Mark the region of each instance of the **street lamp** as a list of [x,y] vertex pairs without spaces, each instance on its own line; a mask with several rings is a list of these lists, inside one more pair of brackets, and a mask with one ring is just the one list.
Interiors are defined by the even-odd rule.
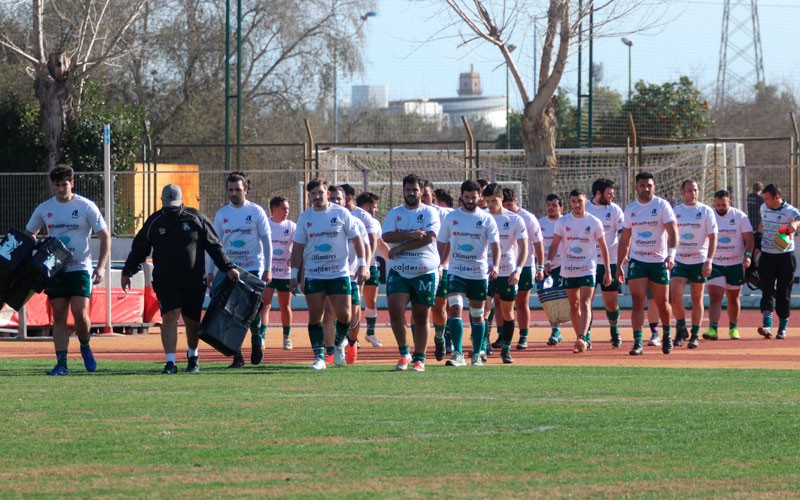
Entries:
[[[509,95],[510,91],[509,84],[509,66],[507,61],[506,64],[506,101],[505,105],[506,117],[506,150],[510,149],[510,132],[509,109]],[[509,53],[513,53],[513,51],[517,48],[515,45],[511,44],[507,46],[507,48]]]
[[622,43],[628,47],[628,100],[630,101],[632,97],[632,90],[631,69],[631,55],[633,43],[632,40],[628,39],[627,37],[623,37],[621,40]]
[[[334,110],[334,143],[338,144],[339,140],[339,110],[337,90],[338,82],[338,66],[336,45],[334,46],[333,63],[333,88]],[[369,11],[360,16],[361,24],[355,32],[350,38],[358,34],[364,23],[371,17],[377,16],[377,12],[373,11]]]

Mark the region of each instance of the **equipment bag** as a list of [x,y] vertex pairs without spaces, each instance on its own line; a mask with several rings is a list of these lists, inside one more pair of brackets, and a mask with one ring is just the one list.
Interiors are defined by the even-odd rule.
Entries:
[[36,244],[36,239],[28,234],[12,228],[5,235],[0,242],[0,269],[10,273],[14,271],[32,252]]

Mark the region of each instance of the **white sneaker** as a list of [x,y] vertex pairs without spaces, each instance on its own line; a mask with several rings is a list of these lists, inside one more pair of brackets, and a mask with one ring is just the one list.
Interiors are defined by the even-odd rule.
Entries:
[[316,358],[314,362],[311,366],[310,368],[313,370],[325,370],[327,366],[325,361],[324,358]]
[[400,357],[397,363],[396,367],[396,371],[407,371],[408,367],[412,360],[412,358],[409,354],[404,356]]
[[471,363],[472,366],[484,366],[484,363],[481,357],[480,353],[472,356]]
[[367,335],[365,338],[366,341],[370,343],[373,347],[382,347],[382,344],[375,335]]
[[648,346],[652,346],[659,347],[662,345],[660,338],[657,336],[653,336],[648,342]]
[[466,363],[462,354],[458,352],[454,352],[451,357],[447,362],[446,360],[445,366],[460,367],[466,366]]
[[286,350],[291,350],[293,349],[293,345],[290,337],[284,337],[283,342],[283,349]]
[[346,364],[345,353],[345,340],[338,346],[334,346],[334,364],[337,366],[343,366]]

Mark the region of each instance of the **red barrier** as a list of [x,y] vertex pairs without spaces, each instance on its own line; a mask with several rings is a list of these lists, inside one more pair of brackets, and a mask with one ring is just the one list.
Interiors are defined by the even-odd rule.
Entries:
[[[37,293],[32,296],[25,306],[27,324],[32,327],[47,326],[52,325],[52,314],[47,297],[44,293]],[[17,312],[12,309],[7,305],[4,305],[0,314],[0,327],[5,328],[17,328],[19,325],[19,317]]]

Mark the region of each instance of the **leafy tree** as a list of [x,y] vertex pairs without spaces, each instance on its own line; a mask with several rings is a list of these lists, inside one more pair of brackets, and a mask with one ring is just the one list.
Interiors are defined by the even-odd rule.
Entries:
[[22,101],[18,95],[10,91],[6,91],[0,99],[0,156],[3,160],[0,164],[0,172],[28,172],[37,170],[42,163],[45,153],[41,145],[40,134],[37,125],[37,110],[31,105]]

